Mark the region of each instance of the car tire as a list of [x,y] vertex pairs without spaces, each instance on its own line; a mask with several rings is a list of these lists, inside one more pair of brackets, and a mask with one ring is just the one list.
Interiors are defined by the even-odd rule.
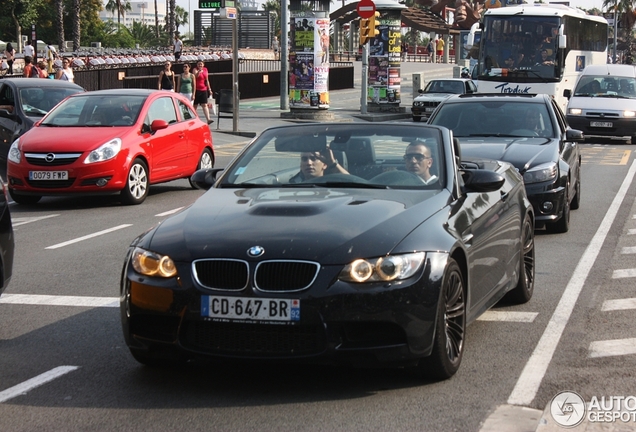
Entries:
[[[214,167],[214,158],[212,153],[209,148],[205,148],[202,153],[198,162],[196,170],[205,169],[210,169]],[[192,181],[190,177],[189,178],[190,185],[193,189],[197,189],[196,185]]]
[[515,288],[506,295],[506,300],[515,304],[523,304],[528,302],[531,298],[533,294],[535,278],[535,254],[534,229],[530,215],[526,215],[522,226],[520,247],[520,263],[519,280]]
[[414,122],[420,122],[421,118],[422,117],[413,116],[412,118]]
[[422,375],[437,380],[443,380],[452,377],[458,370],[463,356],[466,328],[466,307],[464,283],[461,271],[454,259],[450,258],[444,272],[442,288],[437,314],[436,328],[431,355],[421,360],[418,367]]
[[137,205],[142,203],[147,197],[149,190],[149,184],[148,169],[146,163],[140,159],[135,159],[130,168],[128,174],[125,188],[120,193],[122,203],[126,205]]
[[564,203],[563,208],[563,212],[561,218],[555,222],[546,224],[546,231],[549,233],[565,233],[569,230],[570,214],[569,181],[565,189]]
[[37,203],[41,200],[42,196],[34,195],[23,195],[16,192],[13,189],[9,188],[9,193],[13,201],[19,204],[26,205],[32,205]]
[[573,198],[571,202],[570,209],[572,210],[576,210],[580,207],[581,182],[580,177],[577,181],[575,191],[575,195]]

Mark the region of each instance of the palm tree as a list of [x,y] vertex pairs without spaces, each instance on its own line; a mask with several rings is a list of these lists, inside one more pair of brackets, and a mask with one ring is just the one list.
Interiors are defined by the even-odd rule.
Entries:
[[117,18],[118,28],[121,23],[121,17],[125,15],[126,11],[133,11],[129,0],[108,0],[108,3],[104,6],[105,10],[109,11],[114,15],[115,10],[117,13]]
[[179,32],[179,27],[188,23],[189,16],[187,11],[181,7],[176,5],[175,10],[175,29],[178,34]]
[[157,0],[154,0],[155,18],[155,36],[158,41],[159,39],[159,26],[158,11],[158,7]]
[[73,43],[73,50],[77,52],[80,48],[80,31],[81,27],[80,6],[81,0],[73,0],[73,29],[72,33]]
[[[64,30],[64,22],[63,24],[64,16],[64,5],[62,0],[55,0],[56,23],[56,27],[58,36],[58,46],[61,50],[64,46],[65,41]],[[51,43],[53,41],[47,41],[47,43]]]
[[169,21],[168,19],[169,26],[168,31],[170,35],[170,41],[174,40],[175,32],[175,14],[176,0],[169,0],[170,7],[169,16]]
[[[604,0],[603,6],[606,10],[615,12],[615,14],[620,14],[620,18],[619,20],[620,26],[624,34],[624,40],[627,44],[626,51],[627,49],[627,61],[631,63],[632,59],[632,42],[633,40],[632,29],[636,20],[636,0]],[[619,36],[617,33],[614,37],[614,46],[617,46]]]

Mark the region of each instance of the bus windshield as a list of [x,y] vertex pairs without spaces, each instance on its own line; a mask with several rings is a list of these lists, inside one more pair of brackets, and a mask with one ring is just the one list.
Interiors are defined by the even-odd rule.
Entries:
[[510,16],[485,16],[481,40],[478,75],[478,80],[516,82],[547,82],[559,80],[563,69],[563,56],[559,55],[558,42],[559,27],[562,19],[558,17],[542,16],[512,15]]

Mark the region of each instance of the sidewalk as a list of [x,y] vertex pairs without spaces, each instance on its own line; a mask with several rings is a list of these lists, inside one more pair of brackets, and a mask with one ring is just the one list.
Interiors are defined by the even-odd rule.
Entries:
[[[369,113],[361,116],[360,107],[361,81],[361,62],[357,61],[354,65],[354,88],[330,92],[331,105],[328,111],[333,115],[333,122],[377,122],[382,121],[405,120],[411,118],[410,111],[414,93],[412,77],[414,73],[422,73],[424,78],[423,86],[428,79],[436,78],[453,77],[454,64],[439,64],[408,62],[401,63],[401,100],[400,107],[405,108],[405,113]],[[241,100],[239,104],[238,126],[235,132],[233,118],[221,118],[213,117],[215,122],[210,125],[213,135],[215,146],[227,144],[248,143],[251,137],[269,127],[302,122],[311,122],[307,120],[299,120],[283,118],[283,114],[290,111],[280,109],[280,96],[264,98]]]

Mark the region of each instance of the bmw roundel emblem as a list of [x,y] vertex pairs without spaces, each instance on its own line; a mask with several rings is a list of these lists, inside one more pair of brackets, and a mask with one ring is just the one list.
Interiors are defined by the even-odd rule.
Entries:
[[260,246],[252,246],[254,247],[249,248],[247,252],[248,256],[253,257],[258,257],[264,254],[264,248]]

